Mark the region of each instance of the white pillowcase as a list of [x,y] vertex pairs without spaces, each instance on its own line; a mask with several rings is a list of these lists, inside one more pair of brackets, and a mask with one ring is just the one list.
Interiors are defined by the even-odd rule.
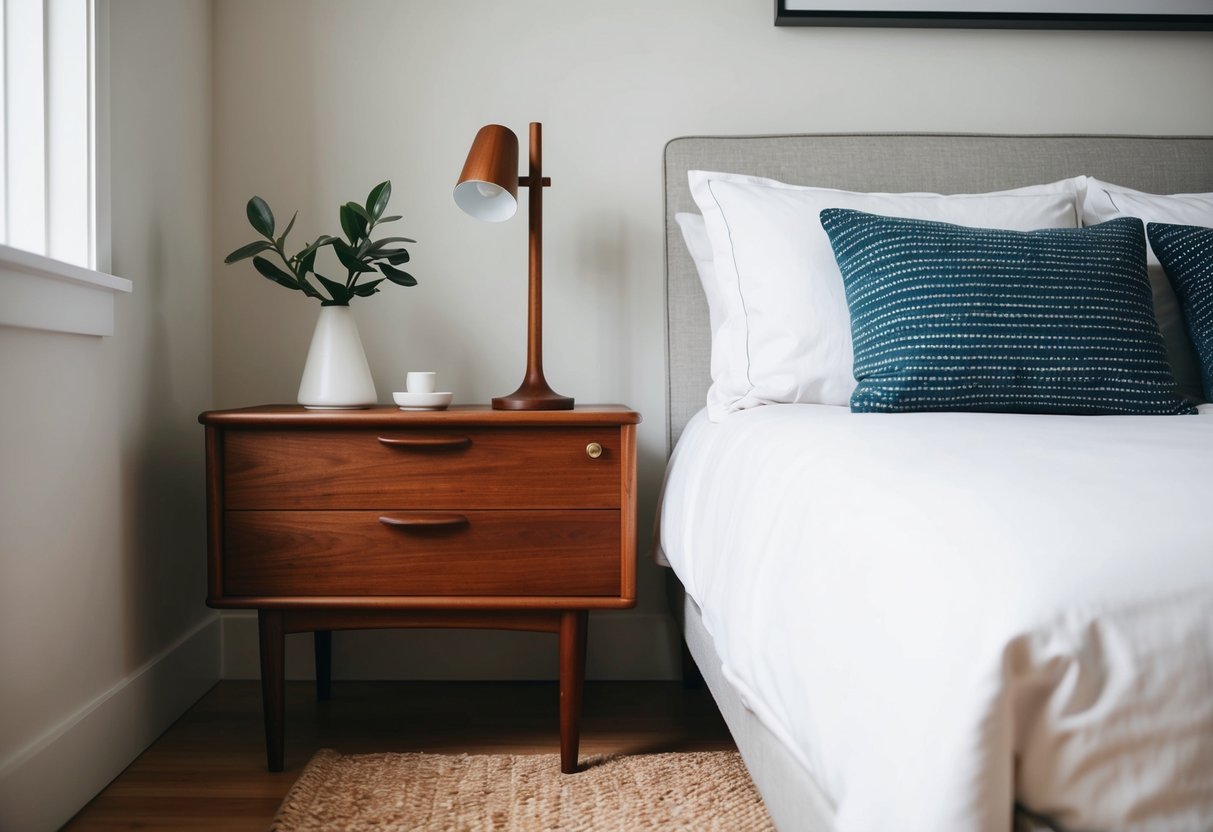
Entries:
[[[1213,194],[1155,195],[1104,182],[1088,177],[1082,208],[1084,225],[1090,225],[1125,216],[1138,217],[1145,223],[1156,222],[1213,227]],[[1166,345],[1169,360],[1181,392],[1196,401],[1204,401],[1200,367],[1185,326],[1179,304],[1160,264],[1152,249],[1147,248],[1148,271],[1153,291],[1155,314]]]
[[674,218],[682,232],[683,238],[696,269],[707,301],[711,334],[714,341],[723,321],[724,311],[714,268],[712,246],[707,234],[705,221],[701,215],[690,212],[677,212]]
[[723,315],[712,345],[712,385],[708,394],[708,414],[714,422],[735,411],[764,404],[791,402],[846,405],[855,386],[850,321],[841,275],[818,215],[824,208],[848,208],[872,213],[1012,230],[1076,227],[1083,177],[992,194],[965,195],[860,193],[790,185],[769,179],[729,173],[689,171],[691,194],[701,211],[713,252],[713,262]]

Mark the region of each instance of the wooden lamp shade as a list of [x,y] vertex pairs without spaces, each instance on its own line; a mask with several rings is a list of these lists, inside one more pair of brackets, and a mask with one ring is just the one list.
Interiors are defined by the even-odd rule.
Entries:
[[463,210],[476,218],[494,222],[505,221],[512,217],[517,210],[518,172],[518,140],[513,131],[501,125],[491,124],[481,128],[475,137],[454,192],[455,201]]
[[478,131],[454,191],[455,202],[466,212],[479,219],[500,222],[513,217],[517,204],[517,190],[520,185],[529,188],[529,271],[527,367],[523,382],[513,394],[492,399],[492,408],[506,410],[561,410],[573,408],[574,399],[553,392],[545,380],[542,365],[542,191],[552,183],[541,174],[541,124],[532,121],[530,130],[529,176],[518,177],[518,144],[516,135],[506,127],[494,124],[483,127]]

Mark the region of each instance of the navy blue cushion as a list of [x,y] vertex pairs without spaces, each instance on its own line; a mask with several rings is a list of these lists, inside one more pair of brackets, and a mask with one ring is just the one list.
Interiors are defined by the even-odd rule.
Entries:
[[1145,237],[1140,219],[1126,217],[1083,229],[1046,229],[1026,232],[972,228],[937,222],[886,217],[842,209],[826,209],[820,215],[842,273],[851,316],[857,386],[850,403],[855,412],[976,411],[1075,414],[1183,414],[1196,412],[1178,393],[1154,315],[1145,257]]
[[1150,245],[1158,258],[1179,301],[1187,330],[1200,362],[1205,399],[1213,402],[1213,228],[1157,223],[1150,223],[1147,227]]

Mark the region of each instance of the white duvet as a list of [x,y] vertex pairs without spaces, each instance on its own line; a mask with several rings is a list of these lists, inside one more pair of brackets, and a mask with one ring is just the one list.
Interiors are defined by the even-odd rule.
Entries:
[[1079,417],[994,414],[852,414],[844,407],[778,404],[740,412],[715,425],[701,413],[689,424],[671,460],[660,518],[660,548],[702,611],[729,678],[748,705],[806,767],[834,802],[839,830],[1008,830],[1015,801],[1072,829],[1213,830],[1213,405],[1189,417]]

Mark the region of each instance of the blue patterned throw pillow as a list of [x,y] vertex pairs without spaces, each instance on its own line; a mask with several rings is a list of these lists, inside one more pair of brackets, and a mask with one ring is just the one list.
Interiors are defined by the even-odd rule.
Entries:
[[820,214],[841,271],[852,322],[857,386],[850,403],[854,412],[973,411],[1079,414],[1188,414],[1196,410],[1179,395],[1154,315],[1145,259],[1145,240],[1141,220],[1126,217],[1083,229],[1047,229],[1025,232],[972,228],[937,222],[886,217],[841,209],[826,209]]
[[1179,301],[1187,330],[1200,362],[1205,399],[1213,402],[1213,228],[1159,223],[1149,223],[1147,229],[1150,245],[1158,258]]

